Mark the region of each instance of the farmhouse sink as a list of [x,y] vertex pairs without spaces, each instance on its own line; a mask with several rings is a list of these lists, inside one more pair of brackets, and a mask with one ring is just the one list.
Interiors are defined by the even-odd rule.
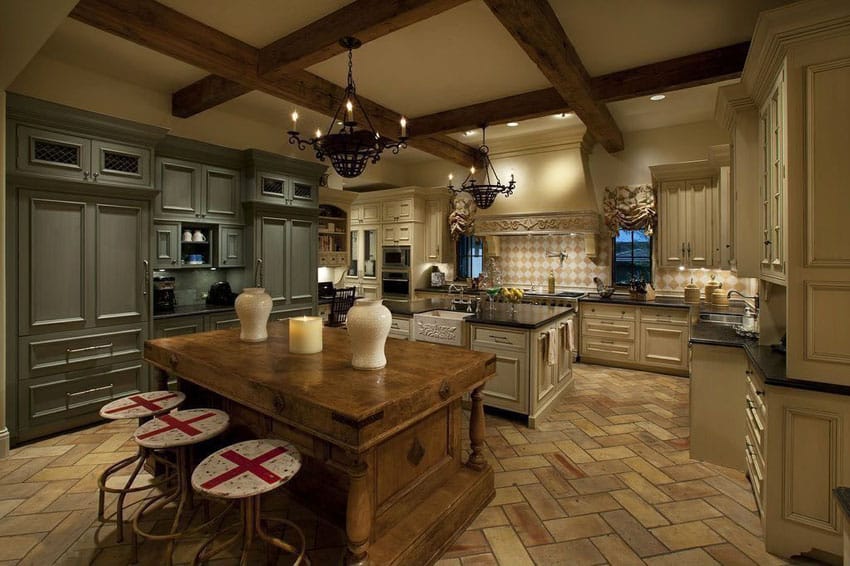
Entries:
[[436,310],[423,313],[413,314],[414,330],[414,340],[419,341],[458,346],[468,346],[468,329],[464,324],[464,319],[473,315],[475,313],[469,313],[445,310]]
[[738,325],[743,323],[743,315],[739,314],[719,313],[699,313],[699,322],[707,322],[716,324],[731,325]]

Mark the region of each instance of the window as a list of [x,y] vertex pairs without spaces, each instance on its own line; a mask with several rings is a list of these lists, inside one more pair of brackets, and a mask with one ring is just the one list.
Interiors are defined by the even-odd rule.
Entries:
[[456,248],[457,266],[457,279],[475,278],[479,276],[483,268],[483,240],[474,236],[463,235],[458,239]]
[[652,246],[651,236],[646,235],[643,230],[620,230],[613,240],[612,279],[615,285],[627,285],[631,279],[641,279],[648,283],[652,281],[652,267],[651,254]]

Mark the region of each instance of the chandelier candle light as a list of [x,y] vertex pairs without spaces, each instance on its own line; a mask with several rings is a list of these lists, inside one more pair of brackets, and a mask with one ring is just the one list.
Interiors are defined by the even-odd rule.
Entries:
[[[489,148],[486,144],[486,124],[482,128],[482,144],[478,149],[484,174],[483,182],[479,184],[474,177],[476,170],[474,166],[470,168],[470,172],[459,188],[452,186],[453,175],[449,173],[449,182],[448,189],[453,193],[467,192],[472,196],[478,208],[485,209],[490,207],[498,194],[503,194],[508,198],[513,192],[516,185],[513,173],[507,186],[502,184],[489,157]],[[491,171],[495,182],[491,178]]]
[[[298,112],[292,111],[292,130],[288,131],[290,144],[296,144],[301,151],[310,146],[315,150],[317,158],[322,162],[328,156],[335,171],[344,178],[353,178],[361,175],[370,159],[373,164],[379,162],[383,150],[390,150],[395,154],[407,146],[407,120],[402,116],[400,120],[401,132],[397,141],[381,135],[373,125],[363,105],[357,96],[352,71],[352,50],[361,47],[361,41],[352,37],[343,37],[339,43],[348,50],[348,76],[344,96],[333,117],[325,135],[318,129],[314,138],[302,139],[297,129]],[[358,123],[354,118],[355,104],[363,117],[363,127],[358,129]],[[338,132],[334,132],[334,125],[339,126]],[[344,121],[337,123],[344,113]]]

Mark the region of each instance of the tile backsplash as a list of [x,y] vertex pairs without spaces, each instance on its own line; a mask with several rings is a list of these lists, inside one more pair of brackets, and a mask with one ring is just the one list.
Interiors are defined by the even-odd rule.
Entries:
[[178,306],[201,304],[205,303],[205,297],[211,285],[219,281],[229,281],[233,292],[240,293],[244,285],[243,278],[244,270],[238,269],[217,270],[205,269],[183,269],[162,272],[157,270],[153,276],[175,276],[175,298]]
[[[586,255],[583,237],[566,235],[534,236],[501,236],[499,265],[504,285],[528,287],[533,283],[545,288],[550,270],[554,270],[557,289],[594,288],[593,277],[599,277],[608,284],[611,279],[611,240],[604,237],[599,238],[597,256],[591,259]],[[654,273],[656,290],[662,293],[673,294],[681,293],[691,277],[701,289],[712,273],[723,283],[723,288],[738,290],[746,294],[753,294],[757,287],[757,280],[750,278],[738,278],[729,271],[719,270],[680,270],[656,267]],[[558,257],[547,257],[547,252],[561,252],[567,255],[562,263]]]

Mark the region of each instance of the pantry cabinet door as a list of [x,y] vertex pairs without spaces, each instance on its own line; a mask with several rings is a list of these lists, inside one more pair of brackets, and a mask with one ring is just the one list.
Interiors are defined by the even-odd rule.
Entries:
[[316,249],[318,236],[316,223],[308,220],[294,219],[290,222],[289,257],[289,298],[291,303],[311,303],[317,288]]
[[257,257],[263,260],[262,267],[263,278],[262,285],[274,301],[282,302],[287,300],[287,245],[288,219],[266,216],[261,216],[257,221]]

